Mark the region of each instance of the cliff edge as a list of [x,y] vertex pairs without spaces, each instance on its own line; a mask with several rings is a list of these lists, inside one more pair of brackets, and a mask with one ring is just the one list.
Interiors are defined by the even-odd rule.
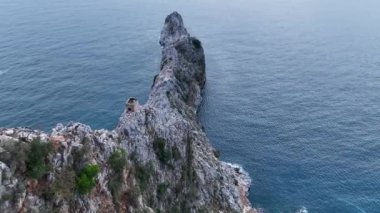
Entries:
[[202,99],[201,93],[206,81],[204,52],[200,41],[189,34],[184,26],[182,18],[176,11],[166,18],[159,42],[162,48],[161,70],[154,78],[149,98],[146,104],[140,106],[136,98],[129,98],[115,131],[93,130],[89,127],[80,123],[58,124],[50,134],[26,128],[0,128],[0,212],[183,212],[257,212],[252,207],[247,197],[251,181],[247,173],[238,166],[220,161],[217,152],[211,145],[197,117],[197,109]]

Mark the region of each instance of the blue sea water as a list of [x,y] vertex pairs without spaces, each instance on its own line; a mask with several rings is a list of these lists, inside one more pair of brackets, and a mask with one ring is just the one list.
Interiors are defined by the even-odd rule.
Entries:
[[116,124],[127,96],[136,96],[142,103],[146,102],[153,77],[159,70],[160,50],[158,43],[159,33],[166,15],[175,10],[180,12],[190,33],[202,41],[205,49],[207,65],[207,82],[204,100],[200,109],[200,117],[213,145],[220,150],[223,160],[241,164],[250,174],[253,180],[250,199],[254,206],[263,208],[270,212],[294,212],[304,207],[310,212],[380,212],[380,1],[370,0],[199,0],[190,1],[148,0],[144,1],[130,0],[34,0],[0,0],[0,127],[28,126],[48,131],[58,122],[78,121],[89,124],[94,128],[112,129]]

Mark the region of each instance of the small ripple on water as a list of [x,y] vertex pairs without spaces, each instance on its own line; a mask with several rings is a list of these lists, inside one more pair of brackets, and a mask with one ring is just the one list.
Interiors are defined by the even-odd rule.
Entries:
[[344,199],[339,198],[337,199],[340,203],[341,202],[345,205],[353,207],[353,209],[357,210],[359,213],[366,213],[366,211],[359,206],[358,206],[353,203],[349,201]]
[[0,70],[0,76],[8,72],[10,69],[5,69],[7,70]]

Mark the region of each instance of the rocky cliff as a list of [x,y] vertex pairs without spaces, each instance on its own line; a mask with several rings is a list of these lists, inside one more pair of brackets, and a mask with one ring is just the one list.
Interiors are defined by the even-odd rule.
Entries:
[[127,100],[125,109],[115,130],[93,130],[89,127],[80,123],[58,124],[50,134],[26,128],[0,128],[0,212],[255,212],[247,198],[250,185],[250,177],[239,167],[219,160],[217,151],[212,147],[197,117],[197,109],[201,101],[201,93],[206,81],[204,52],[200,41],[189,35],[179,14],[174,12],[166,18],[159,42],[162,48],[161,70],[154,78],[149,98],[146,104],[141,105],[133,98]]

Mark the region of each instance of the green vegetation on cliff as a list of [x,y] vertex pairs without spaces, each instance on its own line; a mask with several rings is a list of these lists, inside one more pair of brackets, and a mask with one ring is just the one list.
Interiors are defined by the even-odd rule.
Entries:
[[98,165],[86,165],[81,171],[79,175],[79,177],[77,181],[77,189],[80,194],[85,194],[91,191],[92,188],[96,185],[95,180],[96,175],[99,173],[100,169]]
[[52,148],[51,143],[44,143],[37,139],[36,139],[31,142],[31,144],[30,149],[28,153],[26,162],[27,170],[27,174],[31,177],[35,179],[39,179],[44,175],[46,174],[49,169],[48,161],[46,160],[49,154],[50,152],[51,154]]

